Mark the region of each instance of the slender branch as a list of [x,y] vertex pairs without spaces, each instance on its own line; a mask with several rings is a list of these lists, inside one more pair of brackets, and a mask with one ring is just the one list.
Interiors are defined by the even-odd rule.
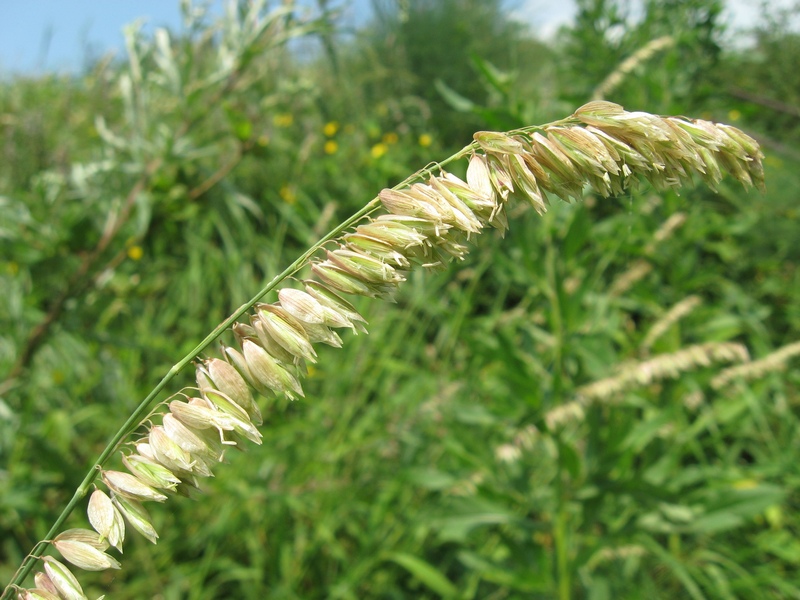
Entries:
[[[77,296],[86,289],[93,279],[87,275],[127,221],[139,195],[144,189],[150,178],[163,164],[163,158],[156,158],[148,164],[127,195],[122,210],[113,220],[111,226],[105,229],[96,247],[85,256],[79,268],[70,278],[62,291],[51,304],[45,317],[29,334],[17,359],[0,386],[2,390],[10,389],[15,381],[29,364],[38,348],[40,347],[52,326],[58,321],[68,300]],[[242,150],[239,147],[233,159],[196,188],[190,191],[189,198],[194,200],[220,181],[241,160]],[[222,87],[217,90],[207,102],[207,106],[217,106],[221,98],[235,89],[242,77],[244,71],[240,66],[233,70]],[[176,130],[174,137],[178,139],[192,129],[208,112],[204,112],[184,121]]]
[[737,87],[730,87],[727,92],[734,97],[749,102],[798,118],[800,118],[800,110],[797,106],[793,105]]
[[250,144],[237,145],[237,146],[231,159],[214,172],[209,177],[193,188],[187,194],[187,198],[192,201],[197,199],[208,191],[228,175],[240,162],[244,153],[248,150]]
[[8,374],[4,385],[8,385],[22,373],[43,341],[50,329],[62,314],[67,301],[81,293],[93,279],[86,276],[92,269],[114,239],[121,228],[127,221],[139,195],[145,188],[147,182],[154,172],[161,166],[162,160],[157,158],[148,165],[127,194],[122,209],[113,219],[110,226],[106,227],[98,243],[83,259],[80,266],[70,278],[62,291],[53,302],[43,320],[30,332],[21,352]]

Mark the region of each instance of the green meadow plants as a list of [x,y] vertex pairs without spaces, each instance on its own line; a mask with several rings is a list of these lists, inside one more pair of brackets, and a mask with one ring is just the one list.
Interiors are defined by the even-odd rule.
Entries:
[[[553,200],[581,200],[587,190],[601,197],[618,196],[646,181],[658,190],[678,190],[698,178],[714,189],[726,174],[748,187],[764,188],[764,176],[758,143],[738,129],[709,121],[631,112],[614,103],[599,101],[584,105],[567,118],[546,125],[525,127],[507,132],[478,132],[473,142],[449,158],[422,169],[378,196],[319,240],[177,362],[133,412],[91,466],[74,495],[45,536],[25,558],[3,593],[3,598],[86,598],[80,583],[64,563],[89,571],[120,569],[122,564],[109,548],[121,552],[131,529],[155,544],[158,537],[147,503],[162,503],[179,496],[196,497],[203,482],[232,450],[262,443],[262,399],[302,399],[304,378],[319,359],[319,344],[340,348],[344,343],[337,330],[366,331],[366,321],[348,296],[390,300],[415,269],[444,269],[451,261],[465,259],[476,236],[488,226],[506,232],[517,206],[527,205],[543,216]],[[592,403],[613,398],[620,390],[672,377],[697,365],[747,361],[747,352],[737,344],[711,343],[686,348],[627,366],[615,376],[578,389],[576,402],[553,408],[544,419],[553,431],[583,417]],[[428,587],[447,597],[456,593],[451,584],[410,555],[394,554],[390,560],[416,574]],[[697,302],[688,300],[669,311],[642,343],[647,349]],[[505,461],[514,462],[537,438],[531,429],[497,452]],[[569,597],[565,539],[556,536],[560,597]],[[195,367],[195,383],[157,401],[177,375],[192,363]],[[64,529],[73,512],[88,496],[87,525]],[[445,169],[461,160],[469,162],[463,179]],[[218,357],[203,354],[221,335],[225,337]],[[739,376],[738,372],[721,372],[716,384],[720,386]],[[767,361],[783,362],[794,352],[791,348]],[[107,463],[119,451],[124,471]],[[37,565],[42,565],[30,587],[23,584]],[[52,546],[64,560],[43,554]],[[616,294],[631,285],[630,281],[616,284]]]
[[[718,1],[647,2],[640,19],[616,1],[580,2],[581,18],[546,43],[503,21],[501,3],[449,1],[442,16],[428,0],[405,0],[352,37],[335,23],[336,3],[318,2],[318,17],[289,3],[235,2],[222,15],[185,1],[181,31],[126,29],[127,60],[103,59],[77,76],[26,77],[0,82],[0,577],[5,598],[314,599],[757,599],[800,598],[798,379],[800,315],[797,174],[790,113],[774,114],[770,76],[792,89],[791,46],[778,29],[750,52],[721,48]],[[477,26],[476,46],[461,43]]]

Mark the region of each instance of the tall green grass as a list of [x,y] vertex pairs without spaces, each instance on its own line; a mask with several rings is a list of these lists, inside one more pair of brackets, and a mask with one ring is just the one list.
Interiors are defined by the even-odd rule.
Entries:
[[[798,339],[797,173],[791,116],[727,95],[728,85],[752,85],[766,98],[773,88],[762,79],[792,61],[791,37],[768,36],[772,59],[708,53],[694,39],[705,25],[686,19],[670,29],[682,43],[633,72],[611,99],[651,112],[702,114],[757,132],[767,151],[767,195],[747,195],[723,184],[719,194],[638,192],[613,200],[554,206],[544,218],[519,208],[505,240],[487,233],[466,260],[445,274],[414,274],[393,305],[358,303],[370,323],[370,335],[347,339],[343,349],[324,352],[305,385],[308,400],[276,407],[268,416],[262,449],[234,456],[204,488],[203,502],[170,502],[168,510],[151,512],[162,539],[155,548],[132,538],[126,545],[123,571],[81,578],[88,593],[119,598],[514,597],[796,598],[797,417],[797,362],[757,380],[717,390],[710,383],[722,367],[701,368],[586,406],[583,415],[550,428],[554,410],[575,400],[578,389],[629,365],[705,342],[739,342],[757,359]],[[1,384],[0,574],[4,582],[51,523],[120,420],[174,361],[296,255],[380,188],[394,184],[426,161],[454,150],[414,92],[380,98],[362,68],[349,70],[350,48],[342,42],[339,80],[325,66],[296,65],[282,48],[258,48],[245,78],[214,111],[202,93],[188,109],[158,77],[144,78],[153,130],[140,130],[144,140],[156,140],[159,123],[172,131],[201,114],[185,137],[197,154],[167,157],[149,180],[125,226],[64,304],[64,309],[19,377]],[[5,141],[2,171],[2,370],[9,373],[29,337],[99,240],[107,221],[160,146],[118,150],[97,136],[96,114],[130,143],[138,131],[118,86],[126,66],[102,63],[84,78],[14,81],[0,90]],[[627,27],[623,45],[601,36],[611,52],[589,75],[579,57],[556,46],[541,60],[496,73],[485,67],[476,75],[487,95],[459,87],[487,128],[547,120],[570,113],[623,58],[662,32],[655,17]],[[183,73],[201,77],[218,52],[201,26],[174,38],[175,56]],[[675,305],[692,294],[702,302],[648,347],[642,346],[649,330]],[[151,40],[139,37],[143,71],[157,74]],[[679,212],[687,218],[670,236],[657,242],[662,224]],[[586,20],[569,30],[575,45],[588,42]],[[624,286],[619,283],[638,264],[643,277]],[[109,171],[86,169],[112,160]],[[711,91],[690,81],[715,81]],[[780,77],[790,90],[791,68]]]

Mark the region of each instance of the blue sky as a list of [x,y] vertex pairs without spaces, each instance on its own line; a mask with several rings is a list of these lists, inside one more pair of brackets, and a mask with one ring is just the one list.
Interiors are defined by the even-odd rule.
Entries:
[[[122,27],[140,18],[145,20],[149,27],[166,26],[178,28],[181,22],[178,0],[0,0],[0,74],[54,70],[80,70],[88,58],[97,57],[111,50],[123,48]],[[509,4],[527,12],[532,8],[546,23],[567,16],[574,10],[572,0],[567,0],[555,3],[541,0],[532,4],[521,0],[510,0]],[[351,23],[366,20],[371,0],[335,0],[329,5],[344,7],[346,21]],[[211,4],[219,11],[223,0],[213,0]],[[315,6],[315,0],[301,0],[299,4]]]
[[[140,18],[145,20],[148,27],[165,26],[180,28],[179,0],[0,0],[0,74],[39,72],[45,70],[79,70],[89,58],[100,56],[112,50],[120,51],[123,47],[122,26]],[[511,13],[517,18],[530,24],[536,31],[545,36],[570,19],[575,11],[574,0],[508,0]],[[755,22],[759,13],[758,0],[728,0],[728,21],[735,27],[747,27]],[[344,7],[346,22],[363,22],[368,14],[370,0],[335,0],[331,5]],[[794,0],[772,0],[771,5],[788,5]],[[213,0],[211,4],[219,10],[223,0]],[[315,0],[301,0],[299,4],[316,5]]]

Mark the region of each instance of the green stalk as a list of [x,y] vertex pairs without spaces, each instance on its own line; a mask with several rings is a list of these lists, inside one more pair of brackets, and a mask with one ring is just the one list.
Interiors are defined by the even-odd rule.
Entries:
[[[167,373],[144,399],[114,435],[88,471],[69,502],[60,514],[47,533],[44,540],[39,541],[25,558],[9,584],[0,596],[0,600],[9,600],[17,586],[21,586],[31,571],[37,559],[42,556],[47,545],[56,536],[78,504],[88,493],[100,470],[127,437],[136,430],[146,417],[154,400],[179,373],[236,321],[253,307],[264,296],[273,290],[286,279],[303,268],[317,251],[330,241],[339,237],[350,227],[380,208],[380,201],[376,196],[360,210],[338,225],[312,246],[281,273],[276,276],[254,296],[223,321],[183,358],[171,367]],[[421,178],[433,168],[440,169],[446,165],[464,157],[477,148],[477,143],[471,143],[441,162],[435,163],[419,170],[395,186],[394,189],[400,189]]]
[[562,469],[559,459],[558,478],[558,490],[559,504],[556,516],[556,520],[554,534],[554,543],[556,552],[558,600],[570,600],[571,594],[570,565],[569,565],[567,519],[566,502],[563,487]]
[[555,540],[557,559],[558,594],[559,600],[570,600],[571,594],[571,585],[569,571],[569,564],[567,542],[567,531],[566,522],[567,518],[563,506],[560,507],[557,515],[557,519]]

